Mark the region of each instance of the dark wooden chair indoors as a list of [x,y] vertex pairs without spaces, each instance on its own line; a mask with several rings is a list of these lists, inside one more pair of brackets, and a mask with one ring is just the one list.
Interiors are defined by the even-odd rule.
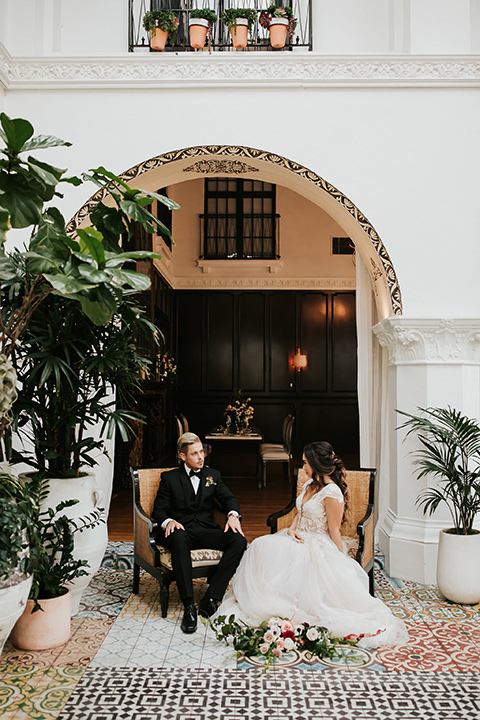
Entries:
[[259,466],[261,474],[258,479],[258,487],[266,487],[267,469],[267,463],[272,462],[281,462],[283,465],[285,477],[290,482],[290,464],[292,457],[292,447],[293,429],[295,418],[293,414],[288,414],[283,422],[282,433],[283,443],[261,443],[259,448],[260,462]]
[[[168,608],[170,584],[174,578],[170,551],[162,546],[156,544],[155,540],[158,525],[151,515],[155,499],[161,479],[161,474],[172,468],[135,468],[131,469],[134,498],[134,548],[133,591],[136,595],[139,590],[140,568],[142,568],[159,581],[160,599],[162,617],[166,618]],[[223,554],[221,550],[207,549],[191,550],[193,578],[208,577],[209,569],[217,565]],[[222,528],[226,522],[226,515],[220,511],[214,513],[214,519]]]
[[[341,529],[342,535],[347,547],[348,554],[357,561],[369,576],[369,593],[374,596],[374,498],[376,469],[359,469],[357,470],[347,470],[346,479],[349,492],[347,514]],[[267,524],[273,533],[290,526],[296,514],[296,499],[301,492],[305,483],[308,479],[303,469],[295,468],[292,489],[292,498],[285,509],[270,515],[267,519]]]

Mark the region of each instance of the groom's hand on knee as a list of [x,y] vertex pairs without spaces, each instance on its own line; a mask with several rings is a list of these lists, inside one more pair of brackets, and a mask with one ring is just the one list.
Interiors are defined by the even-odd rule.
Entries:
[[242,529],[240,521],[237,515],[229,515],[225,527],[224,532],[226,532],[230,529],[235,533],[239,533],[245,537],[244,533]]
[[170,520],[165,529],[165,537],[167,537],[177,529],[181,530],[185,530],[184,526],[180,523],[174,520]]

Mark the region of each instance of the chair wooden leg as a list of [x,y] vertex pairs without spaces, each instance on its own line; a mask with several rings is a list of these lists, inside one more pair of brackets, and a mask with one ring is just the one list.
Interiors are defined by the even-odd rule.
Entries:
[[284,462],[283,465],[284,477],[287,482],[291,481],[290,480],[289,467],[289,462]]
[[169,584],[164,582],[160,581],[160,598],[161,612],[162,618],[166,618],[168,609],[169,597]]
[[373,596],[375,595],[374,588],[374,569],[373,566],[369,572],[368,571],[369,583],[369,593]]
[[133,586],[132,590],[134,594],[137,594],[139,591],[140,566],[136,563],[134,561],[133,570]]
[[265,488],[266,486],[266,473],[267,463],[265,462],[263,462],[263,470],[262,483],[262,487]]

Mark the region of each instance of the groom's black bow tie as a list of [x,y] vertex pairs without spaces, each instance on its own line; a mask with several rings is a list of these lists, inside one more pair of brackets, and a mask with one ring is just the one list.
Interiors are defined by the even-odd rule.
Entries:
[[201,479],[201,471],[191,471],[189,475],[190,478],[195,477],[199,477],[197,478]]

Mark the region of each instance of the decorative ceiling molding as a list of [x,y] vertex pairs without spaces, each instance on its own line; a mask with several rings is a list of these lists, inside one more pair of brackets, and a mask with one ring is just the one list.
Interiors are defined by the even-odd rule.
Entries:
[[227,173],[236,175],[253,172],[259,172],[259,169],[239,161],[221,160],[202,160],[184,169],[183,172],[192,172],[204,174],[210,173],[219,174]]
[[477,318],[465,319],[445,319],[387,318],[376,325],[373,329],[378,338],[380,345],[388,349],[390,365],[403,365],[423,363],[446,363],[451,364],[480,363],[480,327]]
[[304,51],[277,54],[269,53],[209,53],[157,54],[126,53],[122,56],[108,57],[71,57],[13,58],[0,44],[0,77],[4,78],[7,90],[60,90],[68,88],[141,88],[182,87],[269,86],[311,86],[450,87],[480,86],[480,55],[415,56],[411,55],[330,56]]
[[207,275],[202,275],[201,277],[193,278],[177,277],[172,285],[173,289],[217,289],[221,290],[238,289],[274,289],[303,290],[307,289],[326,290],[355,290],[356,282],[354,278],[299,278],[259,277],[214,277]]
[[[221,157],[246,159],[265,162],[287,170],[311,183],[329,195],[345,209],[355,220],[369,239],[375,253],[385,281],[389,296],[392,315],[402,315],[402,302],[400,289],[392,262],[385,247],[373,226],[355,205],[342,193],[332,185],[312,171],[307,168],[279,155],[258,149],[241,146],[221,145],[191,147],[170,152],[145,161],[131,168],[122,174],[122,178],[128,182],[147,172],[161,168],[171,163],[198,158],[202,160]],[[67,225],[67,232],[73,232],[76,227],[82,224],[87,217],[91,206],[104,197],[104,192],[98,191],[80,209]]]

